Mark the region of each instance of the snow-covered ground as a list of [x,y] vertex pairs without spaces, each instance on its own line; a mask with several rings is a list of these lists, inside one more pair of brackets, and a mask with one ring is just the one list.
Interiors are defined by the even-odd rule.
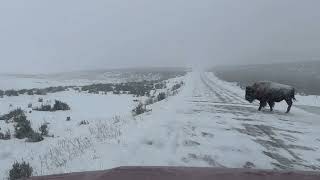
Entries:
[[[285,114],[286,103],[276,103],[275,112],[265,111],[257,112],[257,103],[250,104],[243,99],[244,93],[237,85],[219,80],[211,73],[194,71],[183,77],[170,80],[171,85],[182,80],[186,83],[177,95],[169,97],[165,100],[148,106],[151,111],[136,117],[132,116],[131,111],[137,102],[133,102],[134,97],[127,95],[94,95],[70,91],[51,94],[44,99],[60,99],[69,103],[72,108],[71,112],[33,112],[27,115],[35,129],[43,122],[49,122],[49,130],[55,137],[46,139],[39,143],[27,143],[22,140],[13,139],[6,141],[0,141],[0,177],[5,177],[13,162],[23,160],[30,162],[34,170],[34,175],[53,174],[58,173],[104,169],[120,166],[138,165],[157,166],[163,165],[178,166],[202,166],[238,168],[243,167],[251,168],[272,169],[320,170],[320,120],[316,102],[312,103],[315,97],[297,97],[300,106],[294,106],[290,114]],[[19,96],[0,99],[1,112],[8,112],[9,104],[26,108],[29,102],[36,103],[38,96]],[[78,125],[81,120],[89,121],[89,125]],[[6,123],[0,121],[0,127],[5,129]],[[71,116],[71,121],[65,121],[66,116]],[[312,111],[308,108],[303,109],[306,105],[313,107]]]
[[[128,69],[128,71],[115,70],[85,71],[74,72],[54,74],[31,75],[11,74],[0,74],[0,90],[6,90],[13,89],[17,90],[21,89],[42,88],[50,87],[55,86],[76,86],[89,85],[95,83],[116,83],[137,81],[150,80],[157,80],[175,75],[172,71],[168,71],[168,72],[155,69],[159,71],[153,72],[151,70],[143,69],[143,71],[133,70]],[[181,75],[185,71],[180,70],[176,75]]]

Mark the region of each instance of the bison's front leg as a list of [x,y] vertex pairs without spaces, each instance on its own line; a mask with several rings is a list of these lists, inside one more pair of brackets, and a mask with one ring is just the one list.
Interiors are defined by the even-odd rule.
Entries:
[[258,110],[261,111],[262,108],[266,106],[267,102],[266,104],[266,101],[260,101],[260,105]]
[[274,108],[275,103],[271,101],[268,101],[268,103],[270,107],[270,111],[273,111],[273,106]]
[[291,109],[293,103],[292,99],[286,99],[288,100],[284,100],[287,102],[288,106],[286,113],[289,113]]

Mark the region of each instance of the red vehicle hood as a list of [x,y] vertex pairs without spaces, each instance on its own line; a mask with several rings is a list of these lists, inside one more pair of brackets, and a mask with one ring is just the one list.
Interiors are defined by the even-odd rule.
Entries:
[[181,180],[179,179],[188,180],[262,180],[260,179],[267,180],[320,180],[320,172],[312,172],[294,171],[288,172],[272,171],[264,170],[242,169],[211,168],[203,168],[181,167],[120,167],[114,169],[102,171],[84,172],[65,174],[45,176],[39,177],[33,177],[30,179],[37,180],[47,179],[56,180]]

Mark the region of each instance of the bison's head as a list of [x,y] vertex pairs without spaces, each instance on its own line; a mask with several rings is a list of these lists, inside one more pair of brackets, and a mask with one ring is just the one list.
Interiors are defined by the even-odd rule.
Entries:
[[248,86],[247,88],[246,86],[246,90],[245,99],[251,103],[256,99],[255,96],[255,91],[253,87]]

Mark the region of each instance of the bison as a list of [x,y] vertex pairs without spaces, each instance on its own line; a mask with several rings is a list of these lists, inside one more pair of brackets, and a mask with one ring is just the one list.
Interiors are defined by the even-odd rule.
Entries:
[[262,82],[257,82],[255,83],[251,86],[247,86],[246,89],[245,99],[251,103],[256,99],[260,101],[260,105],[258,110],[261,111],[261,109],[267,105],[267,103],[268,103],[270,107],[270,111],[273,111],[273,108],[275,104],[275,102],[280,102],[284,100],[285,100],[288,105],[288,107],[286,113],[289,113],[294,100],[296,100],[295,97],[295,90],[293,87],[286,85],[273,82],[265,81],[260,81]]

